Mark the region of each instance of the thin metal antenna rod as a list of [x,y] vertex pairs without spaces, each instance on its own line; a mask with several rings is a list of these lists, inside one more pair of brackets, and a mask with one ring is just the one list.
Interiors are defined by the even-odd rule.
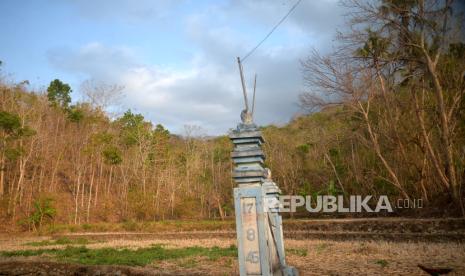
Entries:
[[256,86],[257,74],[255,74],[254,81],[253,97],[252,106],[252,117],[254,113],[255,102]]
[[237,57],[238,64],[240,73],[241,80],[243,92],[245,104],[245,107],[246,111],[250,111],[249,110],[247,95],[246,88],[243,74],[243,70],[241,62],[240,57]]

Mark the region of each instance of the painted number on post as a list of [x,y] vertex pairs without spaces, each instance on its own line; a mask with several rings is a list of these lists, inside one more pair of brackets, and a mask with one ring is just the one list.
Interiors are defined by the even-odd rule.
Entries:
[[258,231],[257,219],[256,204],[256,199],[253,197],[249,198],[241,198],[241,204],[242,210],[241,214],[242,224],[242,229],[243,251],[244,249],[243,255],[245,259],[246,267],[247,274],[261,274],[260,261],[259,247],[259,243],[257,235]]
[[246,260],[249,262],[254,263],[258,263],[259,261],[259,255],[257,251],[250,251],[247,256]]

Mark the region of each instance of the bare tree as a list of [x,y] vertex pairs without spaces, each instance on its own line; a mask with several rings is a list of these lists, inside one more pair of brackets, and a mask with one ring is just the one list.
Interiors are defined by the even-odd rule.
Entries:
[[114,112],[117,107],[120,103],[124,96],[123,94],[124,86],[119,85],[115,84],[108,84],[102,81],[98,81],[93,79],[90,79],[83,82],[80,89],[90,103],[95,107],[100,108],[108,112]]

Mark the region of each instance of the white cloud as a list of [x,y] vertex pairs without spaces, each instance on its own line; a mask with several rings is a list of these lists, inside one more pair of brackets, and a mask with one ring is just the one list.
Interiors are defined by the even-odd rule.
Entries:
[[129,48],[120,46],[114,47],[109,47],[97,42],[92,42],[82,46],[78,49],[74,49],[66,47],[52,49],[48,51],[48,57],[53,66],[59,69],[69,72],[85,75],[90,75],[97,79],[108,80],[112,80],[113,76],[119,75],[126,71],[130,68],[137,67],[139,63],[137,57]]
[[232,122],[228,125],[223,122],[231,119],[232,111],[229,105],[234,104],[240,111],[240,99],[234,91],[231,77],[219,72],[213,64],[198,64],[186,71],[177,71],[166,68],[158,68],[154,65],[142,64],[130,58],[136,58],[130,52],[117,47],[110,47],[100,44],[93,43],[83,46],[79,49],[57,49],[50,52],[50,60],[55,66],[72,73],[84,74],[83,79],[91,78],[124,86],[125,99],[124,107],[140,112],[155,123],[163,123],[176,132],[181,132],[184,125],[195,122],[199,124],[211,134],[216,134],[226,131],[228,127],[233,126]]
[[[93,43],[89,43],[77,49],[55,49],[49,53],[50,62],[57,67],[68,72],[80,74],[87,78],[99,79],[111,83],[119,84],[125,87],[125,107],[139,112],[155,123],[162,123],[175,133],[182,133],[184,125],[194,123],[199,125],[210,134],[223,134],[238,123],[243,104],[241,88],[235,57],[246,52],[267,33],[257,35],[257,30],[269,29],[288,9],[289,5],[272,4],[268,1],[236,1],[221,5],[211,6],[203,12],[189,15],[184,19],[186,23],[185,36],[193,44],[185,46],[199,48],[186,64],[187,69],[174,69],[144,62],[130,48]],[[334,17],[336,4],[332,1],[302,1],[301,6],[283,27],[284,34],[275,34],[285,38],[269,44],[264,44],[244,65],[250,91],[254,72],[258,73],[257,92],[256,119],[257,124],[283,123],[287,121],[299,110],[296,104],[302,81],[299,59],[304,58],[310,47],[320,44],[327,45],[330,31],[334,30],[339,19]],[[252,32],[244,31],[244,22],[254,27]],[[319,34],[320,27],[325,33]],[[249,18],[242,22],[239,18]]]

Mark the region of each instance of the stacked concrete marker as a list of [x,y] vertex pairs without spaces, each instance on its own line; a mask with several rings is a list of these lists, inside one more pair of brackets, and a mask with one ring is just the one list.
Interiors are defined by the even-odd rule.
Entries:
[[234,164],[233,177],[238,186],[234,191],[234,196],[240,272],[240,276],[253,275],[281,275],[290,276],[299,275],[296,269],[286,266],[285,259],[281,218],[279,214],[279,203],[278,196],[280,191],[276,184],[271,180],[271,173],[269,169],[264,168],[265,156],[261,147],[264,142],[261,133],[253,122],[253,117],[255,102],[255,82],[251,111],[249,107],[241,62],[238,56],[238,62],[244,98],[245,108],[241,113],[241,122],[237,128],[230,132],[230,137],[234,145],[234,149],[231,155]]
[[286,265],[283,240],[281,218],[279,214],[278,196],[280,191],[276,184],[272,181],[270,171],[264,167],[265,156],[261,147],[264,142],[261,133],[251,121],[251,117],[248,113],[236,129],[230,132],[230,138],[235,146],[231,156],[234,164],[233,177],[238,186],[234,191],[236,219],[240,271],[240,275],[298,275],[297,270]]
[[233,177],[236,183],[240,185],[259,185],[264,179],[264,166],[265,157],[263,152],[261,146],[264,141],[260,132],[254,124],[250,125],[240,124],[236,130],[230,133],[230,138],[234,145],[234,150],[231,155],[234,165]]

